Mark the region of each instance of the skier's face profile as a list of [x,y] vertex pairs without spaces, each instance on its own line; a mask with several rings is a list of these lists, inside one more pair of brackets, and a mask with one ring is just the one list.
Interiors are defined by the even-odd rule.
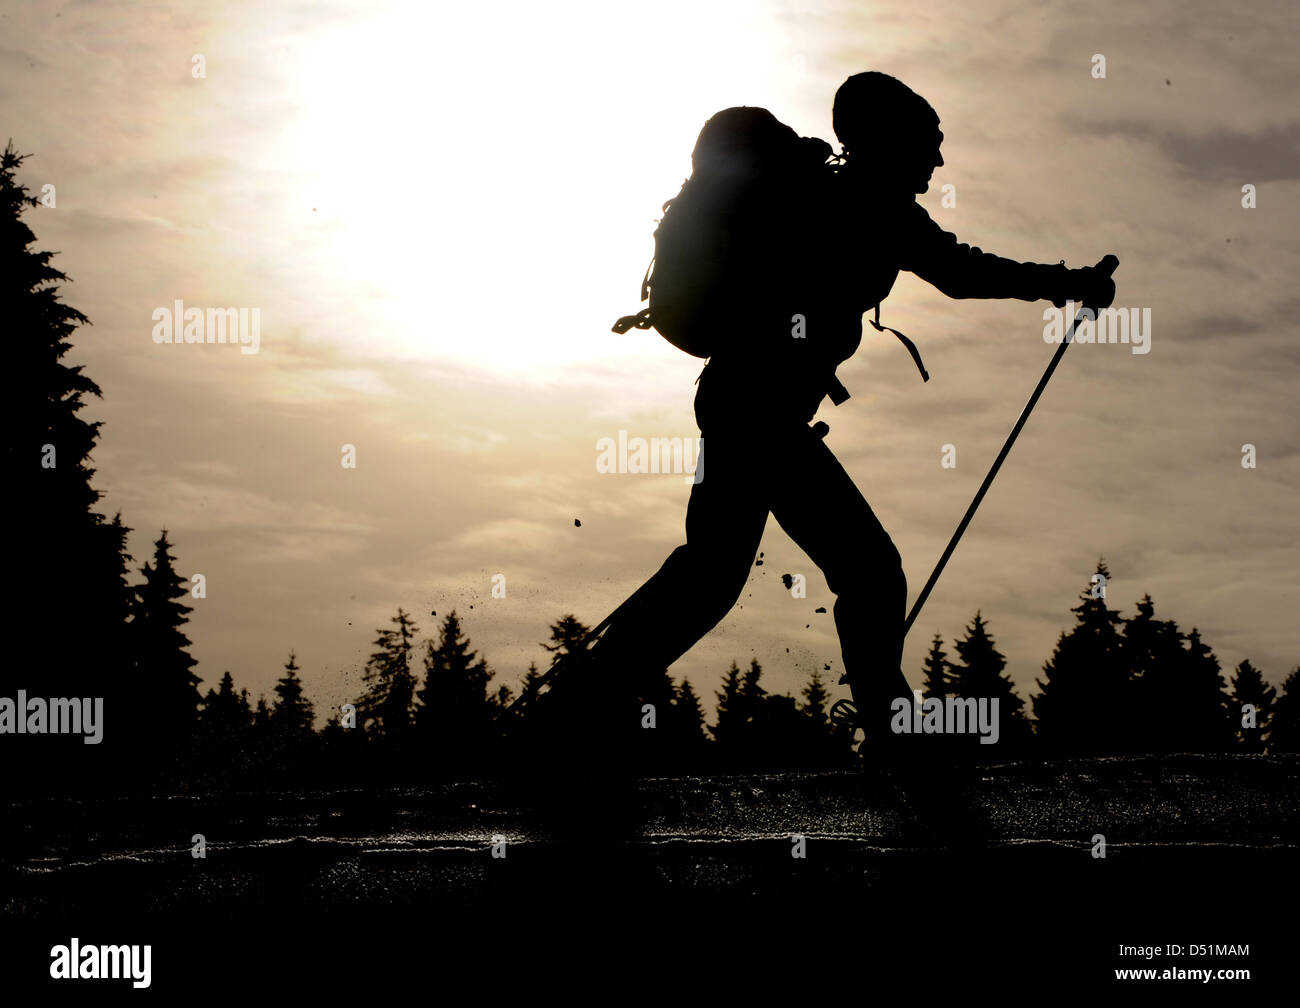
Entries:
[[859,177],[867,184],[918,194],[927,192],[935,170],[945,164],[940,148],[944,138],[937,119],[921,128],[900,130],[891,136],[880,136],[876,143],[856,151],[853,147],[846,150],[851,163],[861,163],[866,170]]
[[900,171],[899,175],[900,181],[911,192],[918,194],[927,192],[935,169],[944,165],[941,149],[943,135],[936,119],[933,125],[901,137],[895,151]]
[[919,145],[918,150],[924,152],[922,159],[926,163],[923,169],[923,176],[919,177],[919,187],[914,190],[919,194],[927,191],[935,169],[944,165],[941,149],[944,136],[936,121],[929,145]]

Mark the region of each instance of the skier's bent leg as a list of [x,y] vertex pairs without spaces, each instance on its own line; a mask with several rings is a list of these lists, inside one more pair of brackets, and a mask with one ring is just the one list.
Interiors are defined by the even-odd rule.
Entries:
[[873,511],[824,442],[814,439],[803,451],[796,470],[806,478],[791,481],[773,509],[779,523],[822,571],[836,599],[833,609],[846,675],[868,730],[887,730],[892,704],[899,697],[910,700],[910,687],[901,670],[907,587],[900,554]]
[[865,555],[854,564],[856,572],[834,564],[826,573],[828,584],[837,597],[833,609],[847,676],[865,722],[882,732],[887,728],[897,698],[911,702],[910,685],[901,670],[906,598],[906,580],[897,551],[886,537],[885,541],[865,546]]

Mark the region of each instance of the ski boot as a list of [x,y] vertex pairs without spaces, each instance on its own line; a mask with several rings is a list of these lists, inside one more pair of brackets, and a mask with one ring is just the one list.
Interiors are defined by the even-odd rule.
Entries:
[[[839,699],[829,709],[829,717],[834,727],[851,732],[856,741],[857,730],[862,730],[863,738],[857,745],[857,753],[861,758],[878,763],[887,769],[898,762],[903,744],[910,736],[892,731],[893,716],[891,705],[893,698],[885,699],[878,688],[869,692],[859,685],[855,686],[853,678],[846,672],[839,680],[840,685],[848,684],[855,699]],[[912,699],[910,692],[904,697],[910,706]]]

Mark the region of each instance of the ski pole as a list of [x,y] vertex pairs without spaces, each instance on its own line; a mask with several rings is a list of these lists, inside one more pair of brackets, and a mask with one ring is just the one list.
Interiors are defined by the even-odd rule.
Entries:
[[[1082,306],[1049,363],[1043,375],[971,503],[933,571],[906,618],[904,636],[909,632],[936,583],[1019,434],[1069,345],[1079,324],[1089,317],[1095,318],[1095,312],[1087,306]],[[1112,274],[1120,263],[1114,255],[1107,255],[1094,267],[1108,277]]]

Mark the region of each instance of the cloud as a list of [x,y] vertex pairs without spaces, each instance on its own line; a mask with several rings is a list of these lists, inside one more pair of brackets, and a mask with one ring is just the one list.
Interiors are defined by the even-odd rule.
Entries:
[[1220,128],[1197,134],[1165,130],[1149,121],[1114,121],[1105,123],[1089,122],[1086,128],[1091,135],[1107,135],[1127,137],[1156,146],[1162,155],[1192,177],[1212,182],[1240,185],[1244,182],[1265,182],[1300,179],[1300,122],[1293,122],[1251,130]]

